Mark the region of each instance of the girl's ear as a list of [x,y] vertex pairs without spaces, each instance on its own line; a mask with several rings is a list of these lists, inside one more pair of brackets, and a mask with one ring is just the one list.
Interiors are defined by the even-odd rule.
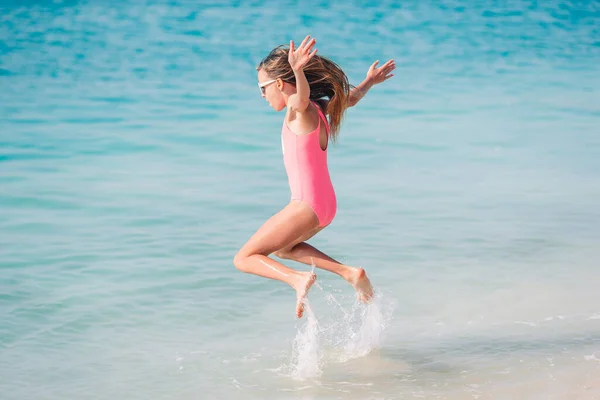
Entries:
[[284,86],[284,82],[280,79],[282,78],[277,78],[277,83],[276,81],[277,87],[280,91],[282,91]]

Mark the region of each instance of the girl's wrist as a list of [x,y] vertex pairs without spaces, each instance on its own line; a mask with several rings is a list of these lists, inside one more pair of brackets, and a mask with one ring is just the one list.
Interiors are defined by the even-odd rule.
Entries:
[[357,88],[363,95],[367,93],[368,91],[373,85],[370,81],[371,80],[366,80],[362,82]]

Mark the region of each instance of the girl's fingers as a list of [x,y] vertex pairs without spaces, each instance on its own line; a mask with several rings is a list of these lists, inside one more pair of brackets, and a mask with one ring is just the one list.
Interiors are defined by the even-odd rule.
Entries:
[[386,73],[386,74],[394,69],[395,69],[395,63],[393,59],[391,60],[389,60],[378,69],[385,71]]
[[318,49],[314,49],[314,51],[313,51],[309,54],[309,58],[311,58],[317,53]]
[[294,51],[294,44],[293,40],[290,40],[290,47],[289,51],[293,53]]
[[302,48],[306,43],[310,37],[310,35],[307,35],[301,43],[299,47],[300,48]]

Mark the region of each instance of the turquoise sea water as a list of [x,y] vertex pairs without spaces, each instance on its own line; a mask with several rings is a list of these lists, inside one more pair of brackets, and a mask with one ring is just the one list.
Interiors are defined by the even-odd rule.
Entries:
[[[600,389],[600,7],[596,1],[418,2],[224,2],[158,1],[104,2],[92,1],[0,2],[0,399],[473,399],[599,399]],[[353,84],[359,84],[373,60],[396,59],[396,77],[372,90],[358,106],[348,111],[338,144],[330,147],[329,162],[340,205],[335,222],[311,243],[346,263],[366,268],[380,295],[373,306],[356,305],[351,288],[338,277],[319,272],[306,319],[294,320],[295,294],[283,284],[240,273],[231,264],[236,251],[266,219],[285,205],[289,197],[279,139],[282,118],[259,97],[255,66],[272,47],[313,34],[320,52],[343,66]]]

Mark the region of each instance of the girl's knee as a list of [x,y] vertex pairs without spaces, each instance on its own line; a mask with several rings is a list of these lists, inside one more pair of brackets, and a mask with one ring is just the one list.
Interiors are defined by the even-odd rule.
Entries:
[[248,264],[251,260],[249,258],[255,255],[263,255],[268,256],[268,254],[264,254],[259,252],[254,252],[247,249],[243,248],[234,256],[233,263],[236,268],[242,272],[248,272]]
[[248,257],[248,256],[240,251],[234,256],[233,263],[236,268],[242,272],[245,272],[247,268],[246,267],[246,262],[245,262]]

